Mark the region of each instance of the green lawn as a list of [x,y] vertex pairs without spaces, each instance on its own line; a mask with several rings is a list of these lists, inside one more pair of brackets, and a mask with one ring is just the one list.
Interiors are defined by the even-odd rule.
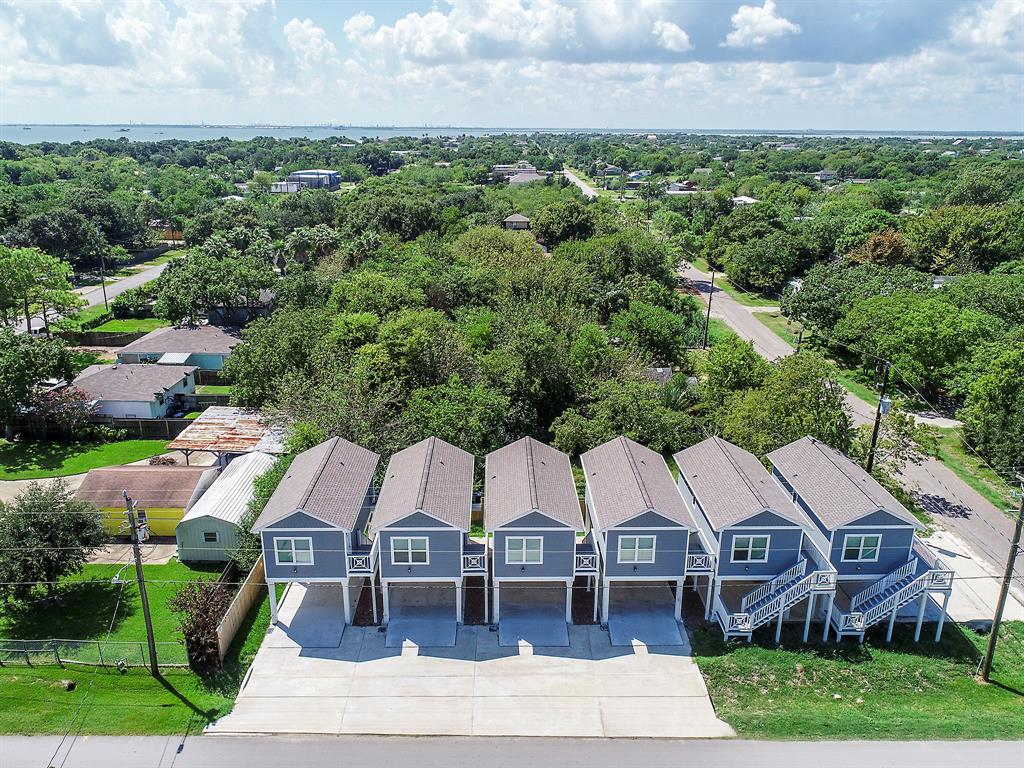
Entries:
[[768,327],[771,331],[792,346],[796,346],[800,329],[800,324],[790,320],[778,312],[755,312],[754,315],[761,323]]
[[80,311],[66,318],[66,322],[63,320],[55,324],[58,327],[64,324],[77,328],[83,327],[89,322],[95,320],[108,312],[102,303],[98,305],[84,308]]
[[113,362],[116,359],[114,355],[104,352],[86,349],[70,349],[73,370],[76,374],[80,372],[90,365]]
[[[170,669],[162,671],[162,679],[152,678],[145,669],[131,669],[125,674],[102,667],[0,667],[0,734],[45,734],[64,733],[71,725],[82,734],[113,735],[181,735],[200,732],[206,724],[230,712],[242,680],[269,626],[269,600],[265,599],[250,612],[227,657],[222,672],[207,680],[185,669]],[[73,680],[77,686],[72,692],[65,689],[66,680]]]
[[122,333],[147,332],[163,327],[168,327],[170,323],[159,318],[127,318],[125,319],[112,319],[98,326],[92,330],[99,332]]
[[166,452],[166,441],[134,439],[98,444],[11,442],[0,439],[0,480],[38,479],[83,473],[95,468],[131,463]]
[[[871,634],[863,647],[849,640],[839,644],[800,646],[796,627],[791,635],[784,631],[782,647],[772,645],[773,628],[759,630],[752,645],[741,642],[724,643],[717,627],[697,628],[694,639],[694,657],[705,676],[717,713],[734,727],[740,737],[762,739],[1024,739],[1024,656],[1018,639],[1024,634],[1024,621],[1004,624],[991,685],[979,684],[973,677],[987,638],[950,623],[939,646],[926,639],[916,645],[912,641],[912,627],[898,625],[892,644],[884,644],[884,628]],[[923,638],[935,629],[926,625]]]
[[231,385],[199,385],[196,389],[196,393],[200,395],[229,395],[232,389]]
[[[735,285],[721,272],[715,272],[715,287],[720,288],[742,305],[750,307],[771,307],[778,306],[779,301],[778,297],[765,297],[755,293],[747,291]],[[704,258],[696,257],[690,261],[695,268],[703,272],[711,273],[711,267]]]
[[956,428],[936,428],[936,457],[962,480],[998,508],[1014,507],[1016,503],[1011,497],[1006,482],[965,446]]

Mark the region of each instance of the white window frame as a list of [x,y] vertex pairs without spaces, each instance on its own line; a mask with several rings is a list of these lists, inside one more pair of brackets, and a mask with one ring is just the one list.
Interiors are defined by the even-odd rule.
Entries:
[[[306,566],[310,566],[314,565],[314,555],[311,537],[274,537],[273,542],[274,546],[275,562],[277,565],[288,566],[296,566],[301,565]],[[308,542],[309,562],[301,562],[296,559],[296,555],[295,542],[302,541]],[[279,542],[289,542],[288,548],[291,553],[292,558],[291,562],[283,561],[280,558]]]
[[[429,537],[425,536],[394,536],[390,538],[391,561],[392,566],[422,566],[429,565],[430,561],[430,544]],[[413,562],[412,541],[421,541],[425,542],[425,550],[426,560],[422,562]],[[395,559],[396,552],[404,553],[408,555],[409,559],[407,562],[402,562]],[[406,542],[406,546],[401,548],[396,548],[396,542],[400,541]]]
[[[617,541],[617,563],[622,564],[648,564],[656,562],[656,556],[657,536],[648,534],[642,535],[633,535],[635,534],[623,535],[620,534]],[[643,560],[639,559],[639,553],[641,549],[639,545],[641,539],[651,539],[651,560]],[[633,547],[623,547],[623,541],[633,539]]]
[[[211,531],[206,530],[202,531],[203,537],[203,543],[220,543],[219,531]],[[206,537],[212,535],[213,539],[211,540]]]
[[[770,555],[770,550],[771,534],[746,534],[744,535],[734,535],[732,539],[731,548],[731,563],[764,563],[768,562]],[[751,556],[754,549],[759,547],[754,546],[754,539],[764,539],[764,557],[754,560]],[[742,540],[746,540],[746,547],[744,547],[747,553],[747,559],[737,559],[737,544]]]
[[[507,565],[539,565],[543,564],[544,554],[544,536],[509,536],[505,538],[505,561]],[[531,540],[540,542],[539,555],[539,560],[533,561],[526,559],[527,551],[526,543]],[[515,560],[510,557],[510,542],[515,541],[522,543],[521,552],[523,560]]]
[[[872,534],[846,534],[843,541],[842,556],[841,562],[878,562],[880,554],[882,538],[882,534],[878,533]],[[865,548],[864,543],[864,538],[873,538],[877,540],[874,546],[875,554],[874,558],[864,558],[863,553]],[[858,555],[855,559],[846,557],[847,549],[850,545],[850,539],[861,539],[857,547]]]

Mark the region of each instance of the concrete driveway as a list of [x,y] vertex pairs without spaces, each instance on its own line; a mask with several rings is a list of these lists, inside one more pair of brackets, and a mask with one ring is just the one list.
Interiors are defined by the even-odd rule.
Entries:
[[608,630],[612,646],[632,646],[638,644],[649,646],[688,646],[674,613],[674,596],[668,585],[616,585],[611,585],[608,619]]
[[569,643],[568,626],[565,619],[565,584],[560,582],[538,582],[527,584],[509,584],[500,587],[499,645],[506,647],[517,647],[521,644],[536,647],[567,647]]
[[289,586],[278,610],[278,623],[270,627],[263,643],[264,647],[305,650],[314,649],[335,649],[340,646],[345,630],[342,584],[315,584],[305,585],[296,583]]
[[391,584],[390,589],[390,617],[386,632],[386,648],[401,648],[407,644],[418,648],[455,646],[457,629],[456,616],[456,593],[453,585]]

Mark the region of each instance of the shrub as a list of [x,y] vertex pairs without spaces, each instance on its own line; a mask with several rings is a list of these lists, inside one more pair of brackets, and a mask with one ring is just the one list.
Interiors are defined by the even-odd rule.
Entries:
[[225,585],[214,581],[197,581],[182,585],[168,602],[168,606],[172,612],[181,614],[179,629],[183,633],[190,666],[199,673],[206,674],[218,671],[220,667],[219,646],[216,629],[231,603],[231,595]]
[[111,310],[114,318],[121,319],[152,317],[152,294],[144,285],[127,290],[116,297],[111,304]]

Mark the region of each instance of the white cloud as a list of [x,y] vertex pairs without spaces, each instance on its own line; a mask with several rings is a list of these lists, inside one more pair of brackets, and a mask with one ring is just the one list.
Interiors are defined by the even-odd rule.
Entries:
[[673,22],[660,19],[654,22],[653,32],[661,47],[672,52],[682,53],[692,50],[693,46],[687,33]]
[[774,0],[765,0],[763,7],[743,5],[731,16],[732,30],[721,45],[725,47],[739,48],[764,45],[769,39],[801,32],[800,26],[777,14]]
[[347,37],[351,39],[356,39],[365,36],[375,27],[376,23],[374,17],[364,12],[360,11],[346,21],[343,28]]

